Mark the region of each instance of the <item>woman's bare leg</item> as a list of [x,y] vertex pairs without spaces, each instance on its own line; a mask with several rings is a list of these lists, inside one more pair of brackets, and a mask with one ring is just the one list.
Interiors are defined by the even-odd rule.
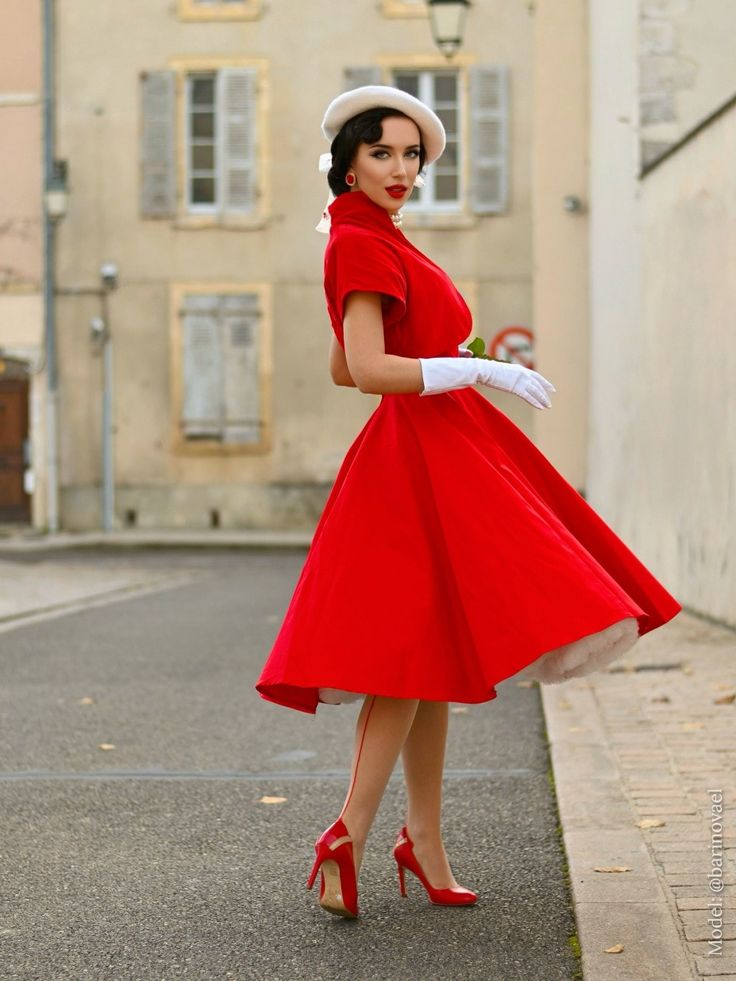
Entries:
[[437,888],[450,888],[458,885],[452,873],[442,840],[440,827],[442,795],[442,785],[449,711],[447,702],[421,700],[415,714],[412,726],[402,749],[402,759],[408,794],[406,826],[414,846],[414,852],[431,885]]
[[389,779],[412,724],[419,703],[418,699],[401,699],[369,695],[365,699],[357,720],[351,778],[345,802],[340,815],[353,841],[353,853],[357,875],[360,869],[366,839]]

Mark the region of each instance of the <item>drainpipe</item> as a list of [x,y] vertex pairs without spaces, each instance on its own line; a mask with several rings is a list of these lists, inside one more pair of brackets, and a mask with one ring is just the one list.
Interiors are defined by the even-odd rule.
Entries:
[[43,170],[43,257],[44,335],[47,391],[46,396],[46,488],[47,492],[46,523],[48,532],[59,531],[58,498],[58,382],[54,300],[55,268],[54,257],[55,225],[47,206],[47,193],[54,185],[57,172],[54,161],[55,145],[54,122],[54,0],[42,0],[43,36],[43,149],[44,153]]

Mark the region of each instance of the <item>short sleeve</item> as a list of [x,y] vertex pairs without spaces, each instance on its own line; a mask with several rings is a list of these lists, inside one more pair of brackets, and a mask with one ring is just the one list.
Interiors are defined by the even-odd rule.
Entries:
[[325,285],[332,298],[337,316],[342,323],[346,296],[352,291],[378,292],[390,298],[388,305],[383,305],[383,318],[385,327],[395,323],[405,314],[407,288],[405,272],[399,256],[394,248],[377,234],[357,229],[350,229],[330,243],[325,264]]

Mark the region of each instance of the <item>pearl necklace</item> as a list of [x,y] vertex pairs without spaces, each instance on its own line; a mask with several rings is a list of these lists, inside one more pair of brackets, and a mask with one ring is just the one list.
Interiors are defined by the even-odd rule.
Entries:
[[390,217],[395,226],[398,227],[402,224],[402,216],[400,210],[395,213],[390,213]]

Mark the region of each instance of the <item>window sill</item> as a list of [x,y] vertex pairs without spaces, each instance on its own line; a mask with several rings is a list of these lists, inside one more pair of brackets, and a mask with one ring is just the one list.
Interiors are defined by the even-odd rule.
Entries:
[[262,214],[255,215],[251,217],[241,216],[187,215],[183,214],[176,217],[172,222],[173,228],[191,230],[215,228],[229,230],[257,230],[265,228],[270,224],[270,217]]
[[475,228],[478,224],[481,216],[469,213],[442,214],[438,213],[413,213],[403,212],[403,218],[402,227],[414,229],[451,230]]
[[228,3],[221,6],[201,6],[193,4],[191,0],[179,0],[178,16],[180,20],[200,22],[207,21],[242,21],[259,19],[262,13],[260,0],[245,0],[238,4]]
[[383,16],[390,18],[428,18],[428,10],[424,3],[407,4],[399,0],[383,0],[382,11]]
[[272,448],[270,440],[264,439],[256,443],[225,443],[215,440],[200,440],[189,442],[179,438],[173,449],[175,455],[185,457],[210,457],[262,455],[271,452]]

